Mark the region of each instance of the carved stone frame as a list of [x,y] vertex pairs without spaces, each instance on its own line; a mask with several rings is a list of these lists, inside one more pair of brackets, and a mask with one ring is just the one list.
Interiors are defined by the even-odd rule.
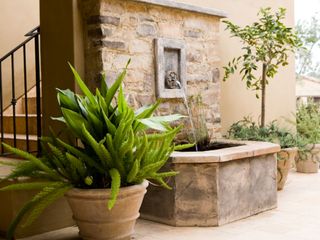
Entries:
[[[159,38],[155,40],[155,59],[156,81],[156,94],[157,98],[167,99],[172,98],[184,98],[184,91],[186,87],[186,54],[185,45],[184,41],[173,39]],[[167,89],[165,86],[165,49],[178,50],[179,54],[179,70],[178,74],[181,85],[181,89]]]

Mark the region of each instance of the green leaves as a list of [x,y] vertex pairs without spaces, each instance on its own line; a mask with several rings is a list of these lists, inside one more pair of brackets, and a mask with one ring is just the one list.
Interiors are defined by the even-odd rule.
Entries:
[[[116,93],[116,92],[119,88],[123,81],[126,75],[128,64],[129,66],[130,61],[130,59],[127,64],[125,69],[123,71],[117,78],[115,82],[109,89],[107,92],[105,99],[107,107],[108,106],[109,106]],[[119,97],[121,98],[123,97],[122,92],[121,92]],[[121,104],[123,104],[124,101],[122,100]],[[120,111],[121,112],[122,108]]]
[[88,129],[92,129],[91,128],[87,120],[80,114],[68,109],[66,109],[62,107],[61,110],[64,118],[68,127],[72,132],[75,136],[81,138],[82,134],[80,126],[85,125]]
[[[70,187],[85,188],[111,188],[111,195],[108,204],[108,210],[114,206],[121,187],[139,184],[145,179],[155,180],[165,187],[169,188],[164,179],[167,177],[174,176],[176,172],[161,172],[161,168],[165,165],[170,155],[175,148],[174,139],[181,127],[172,128],[169,123],[182,119],[182,115],[176,114],[168,116],[152,116],[159,104],[160,100],[151,106],[143,107],[135,112],[127,103],[122,86],[127,70],[128,64],[117,78],[112,86],[107,87],[104,74],[102,78],[101,90],[96,89],[95,94],[91,92],[74,68],[70,65],[76,81],[84,96],[79,95],[69,90],[63,90],[57,89],[57,96],[62,116],[55,119],[64,123],[74,142],[67,142],[61,139],[53,133],[51,137],[42,137],[42,143],[43,155],[39,158],[27,153],[4,144],[8,150],[26,159],[25,161],[13,165],[13,172],[5,179],[13,179],[21,177],[34,177],[36,182],[11,185],[1,190],[37,189],[41,190],[34,198],[21,209],[10,228],[9,237],[13,236],[14,230],[26,214],[27,221],[31,222],[51,203],[66,192]],[[152,128],[152,134],[145,131]]]
[[79,74],[78,73],[70,63],[68,63],[74,75],[76,81],[78,85],[82,91],[85,95],[86,96],[87,96],[91,103],[91,104],[95,104],[96,102],[95,98],[94,96],[86,85],[82,80]]
[[46,185],[39,193],[34,196],[32,200],[28,202],[24,205],[10,225],[7,234],[7,239],[13,239],[15,229],[25,216],[27,217],[24,226],[28,226],[42,213],[45,208],[58,199],[63,196],[63,194],[71,188],[71,185],[66,183],[60,182],[51,182]]
[[[227,79],[239,69],[241,78],[245,83],[247,88],[254,91],[261,91],[261,127],[265,126],[265,107],[266,87],[268,84],[270,79],[274,78],[277,73],[280,66],[286,66],[288,63],[288,55],[301,47],[301,41],[293,30],[293,29],[287,27],[283,22],[285,15],[285,8],[280,8],[276,13],[272,13],[271,8],[261,8],[258,14],[259,20],[251,24],[244,27],[241,27],[229,21],[223,21],[226,25],[226,29],[230,31],[232,37],[237,37],[243,45],[243,54],[238,57],[227,64],[227,66],[223,67],[225,71],[223,81]],[[256,97],[259,98],[258,92],[256,92]]]
[[9,151],[21,157],[30,161],[32,166],[32,170],[30,171],[37,169],[35,170],[40,170],[44,172],[48,175],[49,178],[54,179],[59,179],[59,175],[47,165],[44,163],[42,161],[31,154],[10,146],[4,143],[1,144]]
[[244,27],[243,28],[229,21],[223,21],[233,37],[239,38],[243,45],[244,54],[234,59],[224,67],[225,72],[223,80],[227,79],[239,69],[243,80],[245,80],[247,88],[254,90],[254,91],[262,89],[262,76],[257,73],[258,66],[266,63],[267,67],[266,77],[273,78],[278,71],[278,67],[287,65],[288,54],[301,46],[301,42],[294,31],[290,28],[286,27],[283,21],[285,17],[285,8],[280,8],[276,13],[272,13],[272,8],[262,8],[257,15],[260,16],[260,20]]
[[320,109],[318,104],[313,102],[314,101],[309,100],[306,104],[300,104],[297,106],[297,110],[295,118],[297,120],[293,123],[296,124],[297,130],[297,132],[299,136],[307,141],[307,143],[314,144],[315,144],[319,143],[320,139]]
[[174,114],[172,115],[162,116],[152,117],[140,119],[137,121],[143,124],[147,127],[153,129],[161,131],[165,131],[168,130],[166,123],[176,121],[184,117],[186,117],[185,116],[178,114]]
[[109,210],[112,209],[116,201],[117,196],[119,192],[121,184],[121,178],[120,174],[117,169],[114,169],[114,168],[109,171],[112,180],[111,185],[111,193],[110,200],[108,202],[108,208]]
[[58,102],[60,107],[63,107],[77,112],[79,109],[76,99],[76,95],[71,91],[69,89],[63,90],[61,90],[57,88],[58,89],[56,89],[58,93],[57,96]]
[[260,141],[271,142],[279,144],[283,148],[297,147],[299,145],[298,141],[297,136],[292,133],[288,130],[284,128],[280,128],[275,121],[271,122],[266,127],[261,127],[258,125],[248,117],[245,118],[235,123],[233,123],[228,131],[228,137],[234,139],[246,140],[253,141]]

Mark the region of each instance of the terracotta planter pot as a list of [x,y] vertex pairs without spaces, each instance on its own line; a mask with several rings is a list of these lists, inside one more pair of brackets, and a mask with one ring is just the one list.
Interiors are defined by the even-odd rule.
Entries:
[[115,205],[112,210],[108,210],[107,206],[107,202],[110,197],[110,189],[73,189],[66,193],[66,196],[73,212],[74,218],[79,228],[79,235],[86,240],[129,240],[134,231],[134,227],[136,220],[139,216],[139,210],[148,185],[148,181],[144,181],[142,184],[121,188]]
[[284,149],[280,149],[282,150],[278,153],[277,154],[277,188],[278,190],[282,190],[287,180],[288,175],[290,170],[291,169],[294,162],[295,157],[297,153],[297,149],[295,148],[286,148]]
[[295,163],[296,163],[296,168],[297,172],[306,173],[317,173],[319,169],[320,153],[320,144],[316,144],[314,145],[310,145],[311,152],[307,153],[303,156],[299,155],[300,154],[297,155]]

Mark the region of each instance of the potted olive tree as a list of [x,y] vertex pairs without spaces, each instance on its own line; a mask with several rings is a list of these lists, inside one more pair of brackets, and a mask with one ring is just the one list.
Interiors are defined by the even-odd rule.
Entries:
[[[1,189],[1,191],[13,190],[36,189],[41,191],[22,208],[11,225],[8,234],[8,239],[12,239],[16,226],[22,222],[26,225],[33,221],[50,204],[62,196],[66,196],[73,212],[75,220],[80,230],[80,236],[84,239],[128,239],[132,233],[136,219],[139,215],[139,209],[148,184],[147,179],[151,179],[168,188],[164,178],[178,174],[172,171],[158,172],[175,148],[173,141],[174,137],[181,127],[171,128],[168,122],[179,119],[181,115],[160,116],[156,117],[152,116],[159,103],[134,111],[126,102],[121,84],[126,74],[126,68],[109,88],[103,79],[101,88],[96,90],[95,94],[90,91],[72,66],[71,67],[76,81],[84,96],[75,93],[69,90],[58,90],[58,101],[61,109],[62,117],[56,119],[63,122],[67,130],[76,138],[76,142],[68,143],[57,136],[53,133],[51,137],[42,137],[42,156],[38,158],[28,153],[4,144],[7,149],[27,160],[15,164],[12,173],[5,179],[14,179],[20,177],[32,177],[34,181],[25,183],[15,183]],[[152,127],[154,131],[145,131]],[[119,94],[115,97],[118,90]]]
[[295,157],[297,153],[298,148],[302,148],[305,144],[302,140],[288,130],[278,126],[275,121],[268,124],[264,127],[259,126],[253,121],[247,117],[242,120],[235,123],[231,126],[228,132],[228,137],[234,139],[257,141],[271,142],[279,144],[281,148],[281,151],[277,153],[277,186],[278,190],[282,190],[284,186],[288,176],[289,172],[293,165]]
[[[258,21],[244,27],[241,27],[229,21],[224,21],[231,33],[232,37],[236,37],[240,39],[244,46],[242,47],[244,54],[234,59],[225,66],[224,80],[226,80],[239,69],[243,81],[245,81],[248,89],[257,91],[256,96],[258,99],[260,96],[259,91],[261,91],[261,120],[258,127],[253,122],[248,123],[241,121],[232,126],[230,132],[234,131],[238,127],[243,128],[248,134],[244,139],[250,140],[275,141],[263,133],[272,129],[273,125],[265,127],[266,123],[265,117],[266,101],[266,88],[270,80],[275,77],[280,67],[288,65],[288,54],[301,46],[301,42],[292,28],[287,27],[283,22],[286,10],[281,7],[276,13],[272,13],[271,8],[264,8],[259,11],[258,16],[260,17]],[[280,169],[292,167],[289,159],[293,157],[295,150],[290,148],[295,146],[293,142],[288,145],[281,142],[291,140],[291,134],[285,132],[283,137],[281,132],[277,131],[276,137],[280,142],[281,147],[287,149],[278,154],[278,170],[278,189],[283,189],[282,183],[286,178]],[[238,137],[241,138],[241,133]],[[252,125],[251,127],[246,124]]]

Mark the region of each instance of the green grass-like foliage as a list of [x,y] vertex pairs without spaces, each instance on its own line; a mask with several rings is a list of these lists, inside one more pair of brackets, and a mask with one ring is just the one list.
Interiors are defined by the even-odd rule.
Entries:
[[295,147],[302,148],[307,144],[300,138],[295,134],[284,128],[279,127],[274,120],[270,123],[264,127],[261,127],[248,117],[245,117],[244,119],[232,124],[228,132],[229,138],[244,140],[255,141],[259,141],[270,142],[278,144],[283,148],[288,148]]
[[[164,165],[175,148],[181,149],[185,146],[175,146],[173,141],[181,126],[172,129],[167,123],[180,119],[182,115],[156,116],[152,115],[160,103],[158,102],[150,106],[142,107],[135,112],[127,103],[121,86],[126,74],[127,66],[118,77],[112,86],[108,87],[104,77],[100,89],[96,89],[95,93],[91,92],[74,68],[70,65],[77,83],[83,94],[79,95],[68,89],[64,90],[57,89],[57,95],[62,117],[55,119],[64,123],[66,127],[77,140],[78,144],[66,142],[54,134],[49,137],[42,137],[42,156],[38,158],[28,153],[4,144],[7,149],[26,160],[15,164],[12,173],[3,180],[14,179],[21,177],[32,177],[32,182],[13,184],[1,189],[1,191],[35,189],[40,190],[38,194],[22,208],[11,225],[7,237],[11,240],[18,224],[23,220],[25,225],[29,224],[51,203],[61,196],[72,187],[83,188],[111,188],[111,198],[106,206],[110,209],[114,206],[120,187],[128,186],[141,183],[145,179],[156,181],[164,187],[169,188],[164,179],[178,173],[173,171],[165,172],[158,172]],[[152,128],[154,131],[145,131]]]
[[300,136],[304,138],[311,144],[315,144],[320,142],[320,110],[319,105],[310,100],[310,98],[306,104],[300,103],[297,108],[296,116],[296,120],[297,132]]

